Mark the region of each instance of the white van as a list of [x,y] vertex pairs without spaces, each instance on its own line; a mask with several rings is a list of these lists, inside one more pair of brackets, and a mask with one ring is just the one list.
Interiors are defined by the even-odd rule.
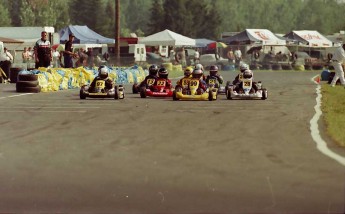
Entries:
[[130,54],[134,54],[134,61],[137,62],[141,62],[146,61],[146,48],[145,44],[129,44],[129,52]]

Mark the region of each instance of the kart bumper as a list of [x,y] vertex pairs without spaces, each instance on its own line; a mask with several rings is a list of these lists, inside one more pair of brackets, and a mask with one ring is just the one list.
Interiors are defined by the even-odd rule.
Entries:
[[181,100],[206,100],[204,101],[209,100],[209,93],[204,93],[200,95],[186,95],[181,92],[176,92],[176,98],[180,99]]

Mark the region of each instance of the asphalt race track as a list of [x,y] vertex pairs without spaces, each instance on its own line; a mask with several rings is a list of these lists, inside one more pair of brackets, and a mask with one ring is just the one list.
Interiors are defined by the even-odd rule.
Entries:
[[[310,79],[320,72],[254,72],[254,80],[261,80],[269,92],[268,100],[228,100],[221,94],[216,101],[174,101],[170,98],[164,99],[142,98],[137,94],[131,94],[131,85],[126,85],[126,96],[125,100],[101,99],[79,100],[79,89],[35,94],[20,94],[15,92],[15,84],[0,84],[0,213],[191,213],[200,214],[213,213],[344,213],[345,181],[344,166],[319,152],[310,134],[310,121],[315,112],[316,86]],[[344,149],[338,148],[321,130],[322,136],[333,151],[345,157]],[[236,72],[221,72],[225,80],[233,79]]]

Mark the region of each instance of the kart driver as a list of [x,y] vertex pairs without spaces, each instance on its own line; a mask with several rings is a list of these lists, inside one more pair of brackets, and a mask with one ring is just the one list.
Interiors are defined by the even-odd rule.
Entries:
[[[165,87],[170,89],[172,88],[172,84],[170,79],[168,79],[169,72],[168,71],[165,67],[163,67],[159,69],[158,73],[158,77],[162,79],[165,79],[166,81],[166,85]],[[155,85],[157,84],[157,80],[155,84]]]
[[149,67],[149,75],[145,77],[145,79],[141,82],[139,86],[140,88],[145,86],[147,88],[156,83],[158,77],[157,76],[158,70],[159,70],[157,65],[154,64]]
[[233,85],[237,87],[241,82],[241,80],[243,77],[243,73],[245,70],[249,70],[249,66],[247,64],[243,63],[241,63],[240,66],[240,73],[236,76],[234,82],[233,80]]
[[176,85],[178,86],[182,86],[180,87],[184,88],[188,87],[189,82],[192,77],[193,68],[191,67],[186,67],[184,71],[184,77],[177,81]]
[[94,89],[96,85],[96,81],[100,80],[104,80],[105,82],[105,89],[111,89],[115,86],[114,85],[113,81],[109,78],[109,68],[103,65],[99,67],[98,72],[98,76],[95,77],[91,84],[89,88],[89,92],[92,92]]
[[206,82],[203,79],[203,70],[195,68],[192,73],[192,78],[191,80],[195,79],[199,81],[199,86],[197,90],[197,92],[199,95],[205,92],[207,88]]
[[206,84],[209,85],[212,80],[216,80],[216,82],[219,82],[215,84],[217,88],[219,88],[219,84],[222,84],[223,82],[223,78],[222,76],[218,74],[218,66],[214,65],[210,66],[210,68],[209,75],[207,75],[206,80]]

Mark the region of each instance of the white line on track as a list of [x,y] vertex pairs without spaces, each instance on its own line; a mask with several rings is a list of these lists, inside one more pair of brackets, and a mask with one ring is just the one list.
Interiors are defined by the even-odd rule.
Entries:
[[25,93],[23,94],[12,95],[10,96],[4,97],[0,97],[0,99],[10,98],[22,96],[27,95],[34,94],[32,93]]
[[75,106],[67,107],[46,106],[30,106],[24,107],[26,106],[17,107],[13,107],[14,106],[10,107],[0,107],[0,109],[97,109],[101,107],[84,106],[86,107]]
[[[88,111],[62,111],[58,110],[54,111],[45,111],[39,110],[37,111],[33,110],[35,111],[30,111],[30,113],[85,113]],[[28,113],[28,111],[1,111],[0,109],[0,113]]]
[[316,104],[314,108],[316,113],[310,121],[310,125],[311,135],[314,141],[316,142],[318,150],[325,155],[337,161],[341,164],[345,166],[345,158],[342,156],[333,152],[327,147],[327,143],[323,140],[320,134],[318,126],[318,121],[322,114],[321,107],[321,100],[322,96],[321,91],[321,85],[319,84],[314,80],[318,75],[310,79],[317,84],[316,91],[317,95],[316,100]]

